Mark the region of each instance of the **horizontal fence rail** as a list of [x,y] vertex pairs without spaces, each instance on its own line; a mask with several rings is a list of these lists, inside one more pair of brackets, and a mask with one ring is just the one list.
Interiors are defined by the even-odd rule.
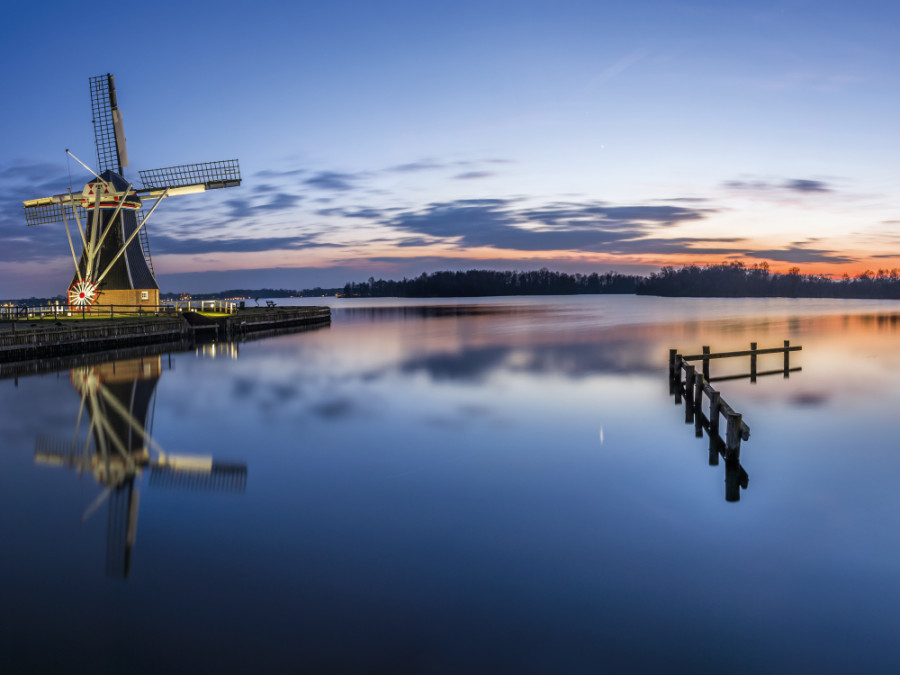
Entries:
[[789,341],[785,341],[785,347],[768,348],[760,349],[753,349],[738,351],[716,353],[714,354],[705,352],[701,354],[689,355],[681,355],[682,359],[688,361],[716,359],[779,353],[802,350],[802,346],[789,346]]
[[201,312],[209,312],[230,314],[235,312],[239,307],[239,303],[234,301],[212,300],[191,300],[187,301],[174,301],[165,303],[161,306],[168,308],[173,308],[178,312],[192,311]]
[[[801,368],[790,368],[790,352],[803,350],[801,346],[791,346],[789,340],[785,340],[782,347],[758,349],[756,342],[750,342],[750,350],[744,350],[727,352],[711,353],[709,346],[702,346],[702,354],[681,355],[677,354],[677,350],[670,350],[670,376],[674,373],[674,360],[676,356],[684,361],[702,361],[702,371],[705,378],[709,381],[719,381],[749,378],[755,384],[757,377],[781,374],[788,379],[791,372],[799,372]],[[739,375],[722,376],[715,378],[710,377],[710,360],[736,357],[749,357],[750,373]],[[769,354],[783,354],[783,368],[779,370],[770,370],[759,372],[757,368],[757,360],[759,355],[767,355]]]
[[712,377],[708,379],[709,382],[717,382],[730,381],[750,378],[751,382],[755,377],[761,377],[777,375],[784,375],[786,378],[791,373],[803,371],[801,367],[793,367],[786,369],[778,369],[763,371],[752,373]]

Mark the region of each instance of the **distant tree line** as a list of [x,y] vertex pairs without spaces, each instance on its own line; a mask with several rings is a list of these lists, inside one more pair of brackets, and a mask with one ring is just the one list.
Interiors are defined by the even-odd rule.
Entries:
[[[217,292],[203,293],[194,293],[190,294],[193,299],[207,299],[250,298],[279,298],[292,297],[298,294],[297,290],[279,289],[262,288],[260,289],[234,289]],[[164,293],[159,297],[166,300],[178,300],[184,293]]]
[[367,282],[349,283],[344,286],[343,295],[350,297],[459,297],[525,295],[588,294],[614,293],[633,294],[641,277],[610,272],[603,274],[570,274],[543,269],[525,272],[480,270],[458,271],[443,271],[426,274],[410,279],[405,278],[399,281],[370,278]]
[[342,293],[343,289],[339,288],[323,288],[318,286],[311,289],[306,289],[296,292],[296,295],[300,297],[311,297],[334,296]]
[[748,267],[741,261],[704,266],[690,265],[679,268],[667,266],[647,277],[610,272],[603,274],[570,274],[542,269],[528,272],[479,270],[435,272],[397,281],[371,278],[367,281],[346,283],[341,293],[347,297],[460,297],[526,295],[604,294],[632,294],[677,297],[771,297],[900,299],[900,269],[866,271],[854,277],[846,275],[838,281],[823,275],[801,274],[799,268],[793,267],[785,273],[773,273],[765,262]]
[[702,266],[691,265],[680,268],[666,267],[639,282],[636,290],[637,294],[679,297],[768,297],[890,299],[900,298],[900,269],[880,269],[876,272],[869,270],[854,277],[845,274],[841,280],[835,280],[823,275],[801,274],[799,268],[793,267],[786,273],[771,273],[768,264],[764,262],[748,267],[740,261],[728,263]]

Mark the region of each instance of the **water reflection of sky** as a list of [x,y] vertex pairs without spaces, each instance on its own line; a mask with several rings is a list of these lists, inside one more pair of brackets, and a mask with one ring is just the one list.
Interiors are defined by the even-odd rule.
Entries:
[[[102,488],[89,476],[34,464],[35,437],[71,434],[80,402],[67,373],[0,381],[3,443],[0,476],[4,579],[14,579],[2,613],[8,666],[34,663],[40,670],[71,663],[93,672],[183,670],[462,672],[732,671],[890,671],[900,664],[893,644],[900,591],[894,518],[900,499],[890,483],[898,465],[894,450],[898,315],[875,303],[849,315],[841,303],[699,301],[620,298],[467,301],[451,309],[437,302],[337,302],[329,329],[241,343],[237,359],[175,354],[156,384],[153,438],[171,453],[204,454],[248,465],[246,490],[240,495],[141,486],[140,515],[132,572],[127,581],[113,582],[102,574],[106,524],[102,517],[79,518]],[[719,388],[752,428],[741,458],[751,480],[737,504],[724,501],[724,467],[707,467],[706,441],[697,439],[668,394],[664,367],[669,348],[723,350],[780,345],[784,338],[804,347],[792,360],[804,370],[790,376],[723,382]],[[111,649],[89,648],[98,621],[109,626]],[[742,372],[747,363],[714,363],[712,375]],[[780,367],[780,356],[760,357],[760,369]],[[133,635],[153,635],[151,643],[135,643]],[[38,649],[51,636],[56,650]]]

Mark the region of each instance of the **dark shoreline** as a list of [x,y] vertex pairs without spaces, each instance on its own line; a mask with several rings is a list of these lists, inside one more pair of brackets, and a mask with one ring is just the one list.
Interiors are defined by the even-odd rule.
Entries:
[[21,362],[160,344],[172,344],[241,339],[246,334],[297,327],[330,325],[331,313],[329,307],[273,307],[245,309],[226,316],[209,316],[193,313],[178,316],[116,319],[102,318],[61,322],[50,319],[20,320],[7,323],[0,335],[0,363]]

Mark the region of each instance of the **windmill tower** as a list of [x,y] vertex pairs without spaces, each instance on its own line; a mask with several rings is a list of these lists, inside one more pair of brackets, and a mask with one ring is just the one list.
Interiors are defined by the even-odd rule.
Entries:
[[[241,177],[237,159],[178,166],[139,172],[142,187],[137,189],[123,177],[123,169],[129,165],[122,116],[118,106],[113,75],[108,74],[90,78],[90,90],[99,174],[66,151],[95,176],[79,193],[66,193],[23,202],[28,226],[63,222],[76,270],[67,294],[70,306],[81,311],[94,305],[159,306],[159,294],[149,250],[146,223],[155,210],[166,197],[240,185]],[[81,255],[77,255],[69,221],[75,223],[82,248]],[[144,216],[140,210],[145,202],[156,201]]]

